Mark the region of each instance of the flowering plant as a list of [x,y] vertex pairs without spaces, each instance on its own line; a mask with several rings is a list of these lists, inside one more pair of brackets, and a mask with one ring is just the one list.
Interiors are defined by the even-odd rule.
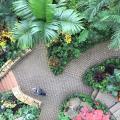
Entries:
[[83,107],[80,112],[74,120],[110,120],[110,115],[109,114],[105,115],[102,110],[94,110],[96,109],[89,110],[89,108],[87,107]]

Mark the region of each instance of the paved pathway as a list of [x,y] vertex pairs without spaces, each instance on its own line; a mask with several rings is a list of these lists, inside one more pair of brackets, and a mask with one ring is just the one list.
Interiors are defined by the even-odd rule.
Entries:
[[[40,117],[40,120],[57,120],[58,108],[60,107],[58,107],[67,95],[76,92],[81,92],[85,93],[90,94],[92,93],[92,89],[82,83],[82,76],[85,71],[89,66],[94,65],[94,64],[112,56],[116,56],[120,55],[120,52],[115,51],[107,49],[107,43],[104,43],[97,45],[91,49],[90,49],[83,54],[82,54],[80,58],[76,60],[73,60],[66,68],[63,74],[58,76],[54,76],[50,71],[50,69],[48,69],[47,58],[47,52],[44,46],[40,45],[36,47],[30,55],[29,55],[24,59],[14,68],[13,67],[13,71],[22,89],[25,93],[42,101],[43,103],[42,109]],[[47,97],[36,97],[31,94],[31,88],[37,86],[41,86],[47,93]]]

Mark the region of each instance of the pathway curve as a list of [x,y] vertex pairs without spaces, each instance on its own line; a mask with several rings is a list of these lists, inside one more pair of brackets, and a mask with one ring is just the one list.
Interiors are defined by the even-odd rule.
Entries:
[[[58,76],[53,75],[48,67],[47,60],[47,52],[44,46],[40,45],[36,47],[30,55],[29,55],[13,68],[13,71],[23,91],[24,92],[29,95],[36,98],[41,100],[43,102],[42,109],[40,117],[40,120],[57,120],[58,108],[60,107],[58,107],[68,94],[70,94],[76,92],[82,92],[87,94],[91,94],[92,93],[92,89],[82,83],[82,76],[86,69],[90,66],[94,64],[112,56],[120,56],[120,52],[115,51],[113,50],[109,50],[107,47],[107,43],[103,43],[98,45],[97,45],[91,49],[90,49],[83,54],[82,54],[80,58],[76,60],[73,60],[66,68],[63,74]],[[41,86],[47,93],[47,97],[37,97],[32,95],[31,92],[31,87]]]

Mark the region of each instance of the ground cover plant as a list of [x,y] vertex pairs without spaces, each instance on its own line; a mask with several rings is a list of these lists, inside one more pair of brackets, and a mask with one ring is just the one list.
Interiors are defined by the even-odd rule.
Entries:
[[117,96],[118,95],[118,91],[120,91],[120,58],[111,58],[109,59],[108,59],[103,62],[93,66],[88,69],[85,73],[83,79],[84,83],[90,86],[94,89],[98,89],[102,91],[110,93],[114,96]]
[[13,92],[7,92],[5,93],[0,93],[0,120],[14,120],[18,118],[22,118],[20,119],[24,120],[22,119],[27,120],[38,120],[40,113],[40,109],[36,107],[27,105],[16,99],[12,93]]
[[72,95],[67,97],[60,107],[58,120],[83,120],[81,119],[88,120],[95,120],[95,115],[97,115],[97,118],[101,120],[112,120],[110,116],[112,115],[109,114],[108,107],[107,109],[106,105],[102,104],[100,101],[96,101],[92,99],[89,95],[83,94],[79,94],[77,93],[76,95],[76,93]]

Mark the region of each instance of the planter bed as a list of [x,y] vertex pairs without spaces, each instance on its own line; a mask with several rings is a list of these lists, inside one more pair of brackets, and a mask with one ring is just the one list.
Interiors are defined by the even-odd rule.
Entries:
[[62,104],[59,111],[59,116],[58,120],[84,120],[82,119],[87,120],[94,120],[96,115],[98,116],[96,117],[101,119],[99,120],[112,120],[114,119],[110,117],[112,117],[107,107],[99,101],[93,100],[89,95],[77,93],[67,97]]
[[24,120],[22,119],[27,120],[38,120],[40,113],[40,109],[34,106],[30,106],[20,101],[15,97],[14,96],[12,93],[13,92],[8,92],[4,93],[0,93],[0,120],[20,120],[18,119],[22,120],[20,119]]
[[89,68],[85,73],[83,77],[83,79],[84,83],[90,86],[94,89],[98,89],[105,92],[109,93],[116,97],[118,96],[118,92],[120,91],[120,58],[116,57],[112,58],[110,58],[104,61]]

